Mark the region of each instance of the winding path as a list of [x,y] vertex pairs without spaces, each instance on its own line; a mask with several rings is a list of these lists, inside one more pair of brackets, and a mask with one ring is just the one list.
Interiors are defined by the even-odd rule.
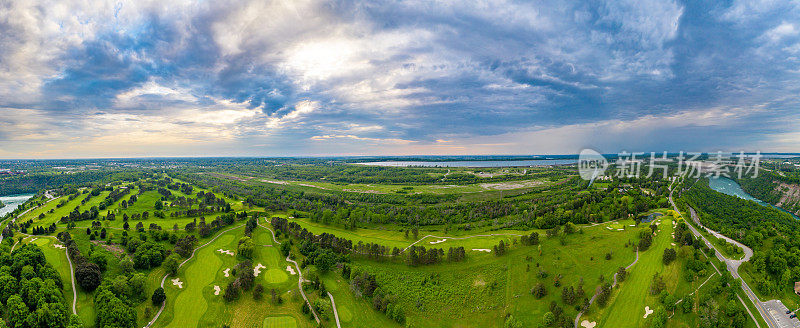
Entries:
[[[578,328],[579,326],[580,319],[585,310],[581,310],[576,317],[574,323],[574,327]],[[636,257],[634,261],[626,267],[626,271],[629,269],[638,262],[639,258],[639,252],[637,247],[636,253]],[[613,278],[612,290],[617,284],[617,273],[614,273]],[[591,298],[589,301],[589,307],[594,302],[598,294],[597,291]]]
[[[735,260],[727,258],[695,228],[693,224],[687,224],[693,235],[702,239],[710,249],[714,250],[716,257],[721,261],[726,264],[728,271],[730,271],[733,277],[740,280],[742,288],[749,299],[756,307],[759,313],[770,328],[780,328],[765,308],[763,304],[753,292],[744,280],[739,277],[738,270],[739,266],[744,262],[749,260],[753,254],[752,249],[736,241],[703,226],[693,208],[689,205],[690,214],[695,224],[716,236],[742,248],[745,254],[744,258],[740,260]],[[760,324],[742,298],[737,293],[738,298],[758,328],[760,328]],[[669,201],[676,213],[681,213],[673,199],[674,187],[670,185]],[[710,262],[716,271],[721,275],[720,271],[713,262]],[[672,183],[677,182],[677,179]]]
[[[296,261],[291,259],[290,254],[286,256],[286,261],[294,264],[297,270],[299,278],[298,281],[298,287],[301,294],[307,304],[313,315],[318,325],[320,320],[304,291],[302,284],[304,280],[302,273],[299,266]],[[273,230],[268,227],[263,225],[257,220],[257,224],[261,227],[268,230],[272,235],[274,243],[281,244],[276,238]],[[331,299],[332,305],[334,312],[336,318],[337,326],[339,326],[338,316],[338,312],[333,301],[333,297],[328,293]],[[265,216],[265,222],[267,219]]]

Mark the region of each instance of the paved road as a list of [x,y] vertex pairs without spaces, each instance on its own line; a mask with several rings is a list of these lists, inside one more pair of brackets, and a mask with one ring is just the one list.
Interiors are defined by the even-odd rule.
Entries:
[[784,328],[800,328],[800,321],[796,318],[789,318],[789,314],[785,313],[790,310],[779,300],[771,300],[769,301],[763,302],[763,305],[766,310],[775,320],[777,327]]
[[[775,316],[769,312],[764,305],[765,302],[761,302],[744,280],[739,277],[738,270],[740,265],[751,258],[753,254],[752,249],[736,241],[703,226],[696,214],[695,210],[689,206],[690,214],[695,224],[718,238],[722,238],[744,249],[745,257],[740,260],[727,259],[702,234],[691,224],[687,224],[693,234],[697,237],[701,238],[706,244],[710,248],[715,251],[715,256],[721,261],[726,264],[728,271],[730,271],[733,277],[740,279],[742,288],[746,295],[755,306],[764,320],[770,328],[785,328],[778,324],[777,318],[781,315]],[[674,210],[679,213],[680,212],[673,200],[673,193],[674,189],[670,189],[669,200]],[[745,307],[757,326],[761,327],[749,308],[745,305],[743,300],[739,297],[740,300]],[[784,312],[783,316],[789,317]]]
[[[297,270],[299,276],[298,285],[299,290],[302,296],[306,302],[314,317],[318,325],[321,322],[305,293],[302,284],[304,280],[299,266],[296,261],[292,260],[288,254],[285,260],[294,264]],[[274,231],[266,226],[262,225],[257,220],[257,224],[263,228],[267,229],[272,235],[274,243],[281,244],[275,237]],[[335,306],[332,295],[329,294],[332,302],[332,306],[336,316],[337,326],[339,325],[338,318],[338,313]],[[267,219],[265,216],[265,222]]]

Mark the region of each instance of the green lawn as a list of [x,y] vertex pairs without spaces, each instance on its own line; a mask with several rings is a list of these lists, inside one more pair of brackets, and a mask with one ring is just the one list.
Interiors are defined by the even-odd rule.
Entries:
[[670,235],[673,231],[672,220],[662,217],[659,229],[650,248],[646,251],[641,252],[638,262],[629,269],[628,276],[613,295],[606,308],[600,309],[597,304],[592,304],[593,312],[581,320],[597,321],[599,327],[647,327],[649,321],[643,317],[645,312],[644,307],[648,305],[652,311],[660,305],[654,296],[649,295],[649,286],[655,273],[663,273],[671,267],[678,267],[678,263],[674,262],[665,267],[662,261],[663,249],[670,247],[671,239]]
[[[194,258],[185,264],[179,271],[177,276],[183,284],[183,289],[172,284],[173,277],[168,277],[165,286],[169,300],[165,311],[156,323],[156,327],[166,327],[178,324],[182,326],[218,327],[222,322],[232,327],[251,327],[262,325],[265,313],[280,314],[293,320],[277,319],[269,324],[282,324],[289,321],[302,327],[311,326],[310,322],[298,312],[300,301],[292,300],[290,291],[296,292],[297,276],[286,273],[287,263],[276,247],[268,246],[273,243],[264,244],[269,232],[262,228],[257,228],[253,233],[253,238],[259,242],[252,260],[253,265],[263,264],[266,268],[262,269],[255,281],[265,287],[264,299],[256,302],[249,291],[242,294],[239,299],[231,303],[226,303],[223,298],[225,289],[234,276],[229,270],[229,277],[225,277],[224,270],[232,268],[243,259],[236,256],[231,256],[218,252],[219,249],[235,251],[239,238],[243,236],[243,226],[221,234],[219,238],[207,246],[197,251]],[[270,291],[274,287],[286,301],[278,307],[270,302]],[[214,295],[214,285],[221,287],[220,295]]]

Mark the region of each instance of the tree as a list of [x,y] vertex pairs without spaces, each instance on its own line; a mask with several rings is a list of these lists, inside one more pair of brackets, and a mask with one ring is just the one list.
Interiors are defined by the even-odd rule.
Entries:
[[319,253],[314,261],[314,263],[317,267],[322,273],[328,272],[336,263],[337,260],[335,255],[332,251],[328,250],[324,250]]
[[668,265],[672,262],[677,258],[677,253],[674,249],[670,248],[666,248],[668,249],[665,249],[662,257],[662,261],[664,265]]
[[542,320],[543,325],[547,327],[552,326],[555,322],[555,315],[551,312],[546,312],[543,316],[543,322]]
[[256,284],[253,290],[253,296],[254,300],[261,300],[263,296],[263,289],[264,291],[263,285],[259,284]]
[[234,280],[229,283],[225,291],[224,296],[225,301],[230,302],[234,301],[238,298],[240,294],[240,290],[239,285],[237,280]]
[[619,282],[624,282],[627,276],[627,272],[625,268],[625,267],[620,266],[618,269],[617,274],[617,281]]
[[102,281],[102,275],[101,271],[97,265],[91,262],[87,262],[78,265],[75,273],[75,277],[79,285],[85,290],[90,292],[95,290],[99,286]]
[[546,296],[547,292],[545,287],[543,283],[540,282],[535,285],[531,290],[531,294],[538,299],[540,299]]
[[99,289],[95,297],[95,306],[97,310],[96,319],[96,327],[108,327],[133,328],[136,323],[136,314],[134,310],[104,286]]
[[238,255],[248,259],[252,258],[253,253],[255,248],[255,246],[250,237],[245,236],[240,239],[238,244],[237,251]]
[[597,295],[596,300],[598,304],[602,307],[605,307],[610,297],[612,289],[612,287],[610,283],[607,282],[597,287]]
[[154,292],[151,298],[153,305],[157,306],[161,306],[166,299],[165,291],[162,287],[158,287]]
[[165,270],[168,274],[173,275],[177,274],[180,258],[179,260],[179,255],[173,253],[173,254],[169,255],[165,261],[164,260],[163,266]]
[[640,251],[645,251],[649,248],[652,243],[652,235],[651,231],[647,230],[644,230],[640,231],[638,247]]
[[657,295],[661,293],[666,287],[666,285],[663,281],[663,278],[658,274],[660,273],[655,273],[652,279],[649,289],[651,295]]

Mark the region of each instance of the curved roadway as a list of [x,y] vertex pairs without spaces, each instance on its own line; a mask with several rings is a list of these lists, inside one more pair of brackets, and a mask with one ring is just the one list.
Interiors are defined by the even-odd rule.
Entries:
[[[739,260],[729,259],[723,256],[721,252],[711,243],[691,224],[687,224],[693,234],[703,240],[710,249],[714,250],[715,255],[718,259],[726,264],[728,271],[730,271],[733,277],[741,280],[741,286],[746,295],[755,306],[764,320],[770,328],[782,328],[767,310],[765,307],[765,302],[761,302],[745,281],[739,276],[738,271],[739,266],[744,262],[748,261],[752,257],[753,253],[752,249],[742,244],[715,231],[706,228],[700,221],[694,209],[689,205],[690,214],[694,223],[699,227],[707,231],[716,237],[721,238],[743,249],[745,255],[743,259]],[[673,208],[677,213],[681,213],[673,199],[674,188],[670,188],[669,201]],[[759,323],[740,297],[739,298],[758,327],[760,327]]]

